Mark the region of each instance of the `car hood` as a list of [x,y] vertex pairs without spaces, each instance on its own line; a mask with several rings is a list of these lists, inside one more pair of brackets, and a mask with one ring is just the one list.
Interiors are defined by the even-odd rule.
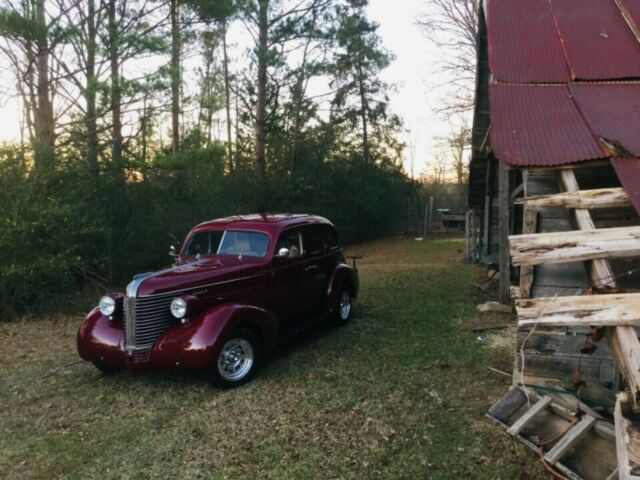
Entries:
[[[143,296],[170,292],[178,290],[183,290],[187,291],[215,284],[244,278],[261,273],[265,266],[264,259],[248,257],[239,258],[235,256],[213,256],[184,263],[159,271],[136,276],[130,286],[137,283],[137,296]],[[128,286],[128,295],[132,292]]]

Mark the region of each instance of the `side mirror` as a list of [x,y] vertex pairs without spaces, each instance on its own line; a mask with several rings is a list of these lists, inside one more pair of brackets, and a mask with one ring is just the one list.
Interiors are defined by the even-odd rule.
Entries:
[[285,247],[283,247],[279,249],[276,255],[276,258],[288,258],[289,254],[289,249]]
[[172,258],[176,258],[178,255],[177,250],[176,252],[176,247],[173,245],[170,246],[169,254]]

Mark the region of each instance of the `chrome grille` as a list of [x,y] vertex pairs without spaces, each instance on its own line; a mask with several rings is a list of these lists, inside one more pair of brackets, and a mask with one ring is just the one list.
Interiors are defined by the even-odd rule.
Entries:
[[170,305],[176,293],[168,293],[144,297],[124,297],[124,324],[125,346],[128,353],[133,356],[135,352],[149,351],[162,334],[175,320],[170,313]]

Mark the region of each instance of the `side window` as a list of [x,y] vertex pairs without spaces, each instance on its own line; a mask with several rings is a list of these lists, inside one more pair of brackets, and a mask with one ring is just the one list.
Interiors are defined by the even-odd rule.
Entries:
[[304,238],[306,249],[310,254],[315,254],[323,252],[326,250],[327,246],[325,231],[325,227],[322,225],[314,225],[304,228]]
[[275,254],[278,255],[278,253],[282,248],[286,248],[289,252],[288,254],[288,258],[295,258],[301,256],[303,253],[301,238],[301,234],[299,230],[295,229],[282,232],[276,244]]
[[330,226],[326,226],[326,236],[328,247],[331,249],[339,247],[338,239],[337,238],[337,234],[334,228]]

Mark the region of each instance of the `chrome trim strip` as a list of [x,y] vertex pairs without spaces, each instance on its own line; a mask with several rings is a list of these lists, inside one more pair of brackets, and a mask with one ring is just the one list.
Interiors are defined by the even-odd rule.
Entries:
[[265,276],[265,272],[259,274],[223,281],[222,281],[204,285],[196,285],[192,287],[155,294],[141,296],[137,298],[144,298],[144,299],[162,296],[165,295],[172,295],[178,293],[185,292],[197,289],[207,288],[213,286],[227,284],[260,277]]
[[126,322],[126,331],[125,346],[128,354],[132,355],[136,348],[135,316],[135,297],[125,297],[124,302],[124,307],[126,310],[125,318]]
[[126,296],[129,297],[134,298],[137,296],[137,292],[141,284],[147,279],[152,277],[155,273],[148,273],[144,274],[138,275],[126,286]]
[[204,262],[204,259],[196,259],[196,260],[181,265],[173,266],[172,267],[154,272],[145,273],[134,276],[133,281],[128,284],[126,290],[126,297],[137,297],[137,293],[140,287],[144,281],[153,277],[166,273],[174,271],[187,265],[195,264]]

